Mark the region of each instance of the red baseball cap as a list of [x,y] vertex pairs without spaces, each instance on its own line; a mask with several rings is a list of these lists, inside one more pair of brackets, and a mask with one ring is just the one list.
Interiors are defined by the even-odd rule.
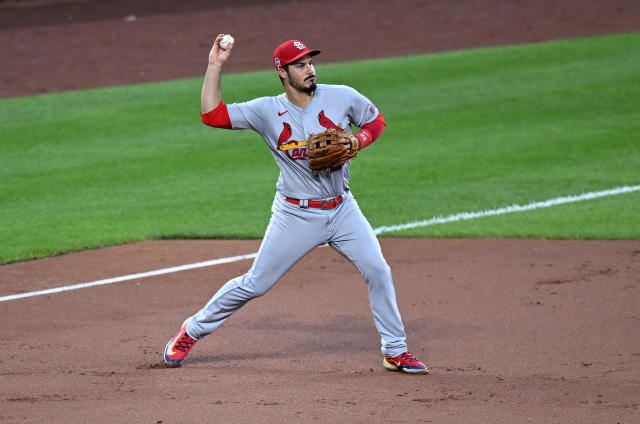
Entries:
[[288,40],[276,48],[273,55],[274,65],[276,69],[278,69],[297,60],[303,56],[308,54],[314,56],[320,53],[322,51],[308,49],[304,43],[298,40]]

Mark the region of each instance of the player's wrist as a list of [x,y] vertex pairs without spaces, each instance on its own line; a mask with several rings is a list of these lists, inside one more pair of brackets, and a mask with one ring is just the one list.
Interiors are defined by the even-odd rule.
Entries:
[[376,139],[375,135],[371,133],[372,132],[367,129],[362,128],[359,132],[355,134],[355,136],[359,141],[359,150],[361,150],[365,148],[372,143]]
[[354,135],[352,134],[350,134],[349,138],[350,138],[352,146],[355,150],[359,150],[360,148],[360,139]]

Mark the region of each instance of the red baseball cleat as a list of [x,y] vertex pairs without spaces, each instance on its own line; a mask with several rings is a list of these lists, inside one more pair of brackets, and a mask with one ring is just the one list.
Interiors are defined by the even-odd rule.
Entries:
[[393,371],[397,371],[409,373],[420,374],[428,374],[429,372],[428,368],[414,356],[410,352],[405,352],[393,358],[384,358],[383,362],[383,366],[387,369]]
[[182,325],[180,330],[166,345],[164,353],[164,360],[168,367],[179,367],[182,363],[191,349],[195,344],[197,340],[190,337],[186,332],[186,326],[190,318],[187,318]]

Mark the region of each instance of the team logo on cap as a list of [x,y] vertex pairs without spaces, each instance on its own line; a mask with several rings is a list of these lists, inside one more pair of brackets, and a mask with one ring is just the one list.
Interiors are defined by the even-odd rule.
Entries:
[[300,50],[306,49],[303,43],[298,41],[294,41],[293,44],[294,46]]
[[279,68],[281,65],[280,59],[279,58],[275,58],[275,66]]

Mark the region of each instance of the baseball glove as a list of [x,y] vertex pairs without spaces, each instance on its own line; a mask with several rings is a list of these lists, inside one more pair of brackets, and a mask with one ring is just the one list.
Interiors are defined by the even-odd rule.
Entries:
[[333,129],[320,133],[309,135],[307,147],[308,163],[313,172],[339,167],[345,164],[348,160],[356,157],[359,149],[359,144],[357,138],[348,132]]

